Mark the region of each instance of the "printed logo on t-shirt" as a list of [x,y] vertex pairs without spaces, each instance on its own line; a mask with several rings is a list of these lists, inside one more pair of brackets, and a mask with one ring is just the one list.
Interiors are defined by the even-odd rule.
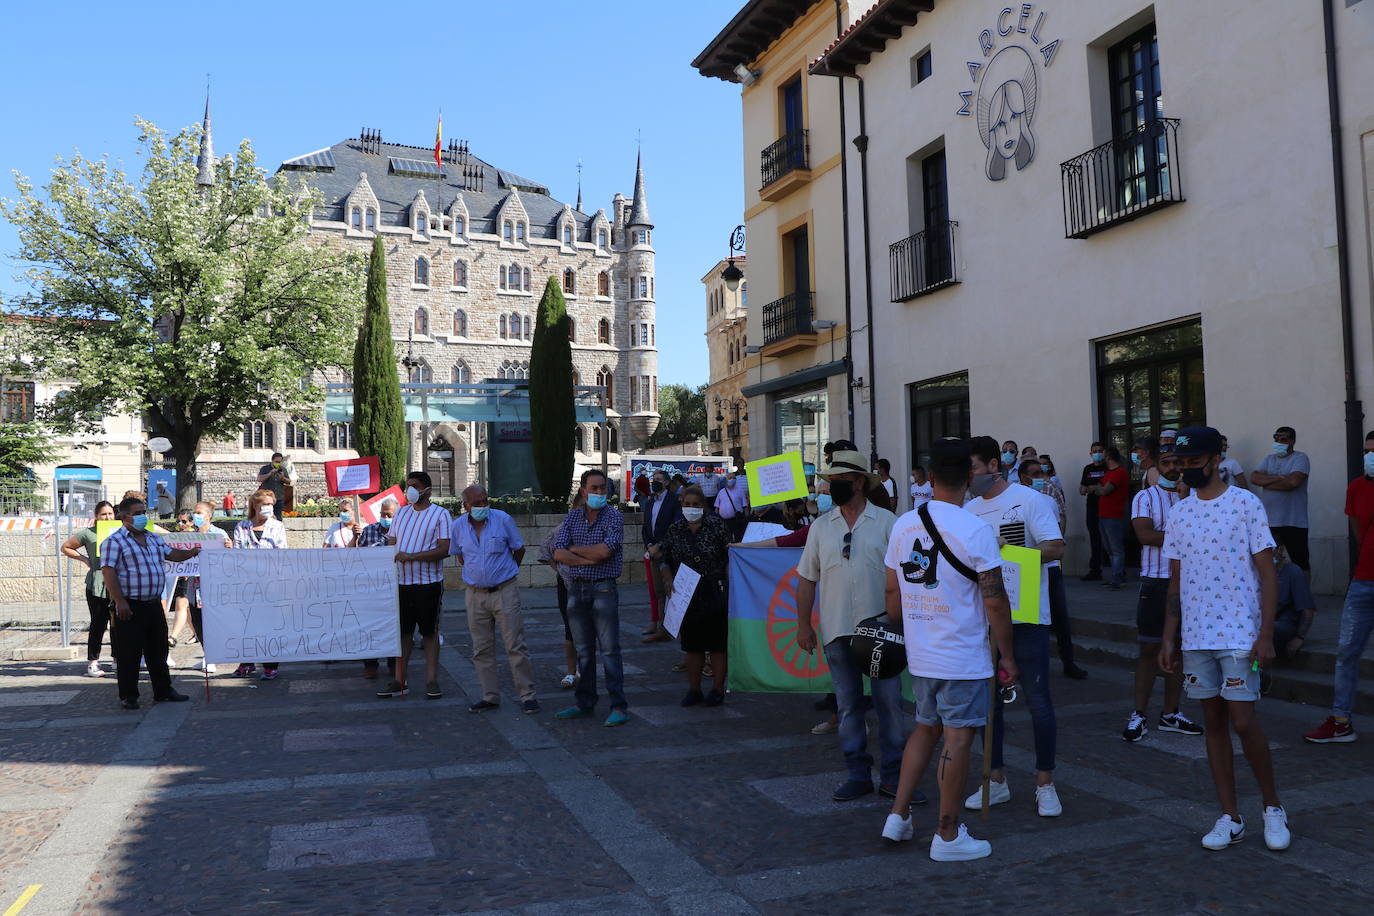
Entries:
[[913,544],[912,549],[907,560],[901,564],[904,579],[909,583],[923,585],[928,589],[938,588],[938,570],[939,552],[931,547],[923,546],[918,537]]

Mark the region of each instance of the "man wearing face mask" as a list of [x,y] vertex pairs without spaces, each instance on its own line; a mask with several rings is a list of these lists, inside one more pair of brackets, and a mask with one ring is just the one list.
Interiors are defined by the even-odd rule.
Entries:
[[132,497],[122,500],[118,508],[122,526],[107,537],[100,547],[101,572],[114,612],[111,635],[121,707],[132,710],[139,708],[138,674],[140,657],[144,657],[155,702],[181,702],[189,697],[174,690],[166,663],[167,625],[160,598],[166,579],[163,562],[179,562],[198,556],[201,548],[172,549],[158,535],[146,530],[148,519],[145,504],[141,498]]
[[[677,495],[678,486],[673,486],[667,472],[661,469],[654,472],[650,483],[651,491],[651,502],[645,507],[642,535],[649,564],[655,578],[656,594],[660,596],[665,595],[671,590],[671,574],[664,563],[655,560],[649,556],[650,549],[661,541],[672,524],[682,517]],[[663,627],[661,619],[663,601],[652,607],[653,616],[650,627],[641,634],[645,643],[671,640],[673,636]]]
[[401,655],[397,659],[393,678],[386,688],[376,693],[379,698],[399,697],[408,694],[407,669],[413,645],[413,633],[418,628],[421,635],[426,672],[426,699],[438,699],[443,696],[438,682],[438,625],[443,594],[443,562],[449,554],[450,526],[451,517],[448,511],[430,502],[432,480],[426,472],[413,472],[407,476],[407,504],[396,513],[387,538],[388,545],[397,547],[395,558],[398,568]]
[[1085,508],[1085,523],[1090,549],[1089,569],[1087,574],[1081,577],[1081,581],[1100,581],[1102,577],[1103,547],[1100,530],[1098,497],[1096,490],[1107,470],[1103,443],[1094,441],[1090,449],[1090,463],[1084,466],[1081,476],[1079,489],[1080,495],[1086,497]]
[[1362,654],[1374,629],[1374,431],[1369,431],[1364,442],[1363,473],[1348,485],[1345,510],[1358,551],[1358,558],[1343,606],[1334,678],[1333,704],[1330,714],[1322,725],[1304,736],[1310,743],[1351,743],[1357,739],[1351,718],[1357,689]]
[[1274,540],[1285,548],[1292,562],[1310,575],[1308,544],[1308,478],[1310,474],[1310,460],[1306,454],[1295,449],[1296,433],[1292,427],[1283,426],[1274,431],[1272,453],[1261,460],[1250,476],[1250,483],[1259,488],[1259,497],[1265,508]]
[[338,521],[331,526],[324,537],[323,548],[343,548],[357,546],[357,540],[361,533],[362,527],[354,514],[353,499],[344,498],[339,501],[339,510]]
[[452,522],[450,539],[452,552],[462,566],[462,577],[467,589],[466,614],[472,642],[472,658],[483,693],[482,698],[468,707],[474,713],[498,708],[500,703],[499,673],[494,653],[496,629],[499,625],[515,689],[521,700],[521,712],[532,715],[539,711],[531,665],[526,647],[517,576],[526,549],[523,538],[509,514],[490,507],[486,489],[474,484],[461,493],[465,512]]
[[620,649],[617,581],[623,569],[624,519],[618,509],[608,503],[608,479],[598,468],[583,472],[579,486],[583,504],[569,512],[555,537],[553,560],[568,567],[568,616],[578,656],[578,676],[575,688],[575,704],[556,713],[555,717],[562,720],[591,717],[597,703],[596,661],[599,653],[611,707],[604,726],[617,727],[628,722],[628,702],[624,693],[624,667]]
[[260,489],[270,491],[274,496],[273,508],[276,519],[281,520],[285,502],[285,487],[287,483],[287,476],[283,468],[284,456],[278,452],[273,452],[270,463],[262,466],[257,475],[257,481]]
[[[1037,811],[1041,817],[1058,817],[1063,811],[1053,779],[1056,758],[1057,724],[1049,686],[1048,666],[1051,611],[1048,564],[1064,557],[1064,542],[1052,500],[1028,487],[1007,482],[1000,467],[996,441],[988,435],[969,439],[973,473],[970,490],[974,498],[964,507],[996,529],[1000,545],[1009,544],[1039,550],[1041,563],[1039,617],[1036,623],[1015,622],[1012,628],[1013,651],[1032,724],[1035,753]],[[995,805],[1010,801],[1011,795],[1003,767],[1003,703],[993,707],[990,804]],[[966,807],[975,810],[982,808],[981,791],[967,798]]]
[[[849,801],[873,792],[873,757],[869,754],[863,679],[848,645],[858,623],[885,609],[886,553],[895,515],[868,500],[865,493],[872,488],[883,493],[865,458],[848,443],[837,443],[825,472],[836,509],[823,515],[811,526],[797,571],[798,647],[809,653],[821,645],[833,679],[839,718],[838,732],[849,776],[832,794],[835,801]],[[908,727],[901,705],[900,678],[871,681],[872,704],[878,716],[880,793],[895,798]],[[819,637],[812,623],[813,607],[819,612]]]
[[1124,541],[1126,508],[1129,496],[1129,476],[1123,465],[1121,454],[1115,446],[1109,446],[1104,451],[1108,468],[1097,486],[1091,489],[1099,497],[1098,508],[1098,519],[1103,542],[1104,553],[1108,558],[1110,566],[1104,588],[1118,590],[1124,585],[1125,565]]
[[725,476],[714,502],[715,513],[725,522],[733,543],[740,541],[749,520],[749,503],[747,486],[741,484],[737,470],[732,467]]
[[1015,482],[1017,478],[1019,448],[1016,442],[1012,440],[1002,443],[1000,455],[1000,465],[1004,479]]
[[[1170,574],[1170,567],[1162,552],[1169,513],[1180,500],[1181,461],[1173,453],[1163,453],[1158,460],[1159,482],[1142,490],[1133,499],[1131,512],[1133,529],[1141,545],[1141,582],[1137,608],[1138,656],[1135,667],[1134,706],[1122,735],[1124,741],[1133,743],[1142,740],[1149,732],[1146,713],[1158,670],[1158,655],[1163,633]],[[1179,700],[1182,690],[1182,672],[1166,673],[1162,713],[1158,722],[1158,730],[1190,735],[1201,735],[1203,729],[1179,712]]]

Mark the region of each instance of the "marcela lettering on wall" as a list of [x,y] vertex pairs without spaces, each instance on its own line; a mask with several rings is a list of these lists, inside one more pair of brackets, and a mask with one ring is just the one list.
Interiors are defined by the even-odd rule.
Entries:
[[1047,40],[1044,33],[1050,16],[1035,3],[1024,3],[1016,7],[1003,7],[997,15],[993,26],[982,30],[976,38],[982,59],[967,61],[966,66],[976,89],[959,91],[961,105],[955,114],[976,119],[980,137],[987,151],[985,173],[991,181],[1000,181],[1007,177],[1009,164],[1022,171],[1034,160],[1036,144],[1033,122],[1041,89],[1041,80],[1035,55],[1041,56],[1045,70],[1051,66],[1060,44],[1060,39]]

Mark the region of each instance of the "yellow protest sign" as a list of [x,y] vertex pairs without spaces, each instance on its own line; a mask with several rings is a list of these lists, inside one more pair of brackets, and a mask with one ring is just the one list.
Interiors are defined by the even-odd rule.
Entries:
[[[95,524],[96,534],[96,555],[99,556],[99,546],[109,535],[122,526],[122,522],[118,520],[97,520]],[[144,528],[149,531],[157,531],[150,516]]]
[[808,489],[801,452],[791,452],[780,455],[747,462],[745,466],[751,506],[758,506],[771,504],[808,496]]
[[1041,555],[1039,550],[1012,545],[1001,547],[1002,569],[1004,584],[1011,606],[1013,623],[1040,624],[1040,601]]

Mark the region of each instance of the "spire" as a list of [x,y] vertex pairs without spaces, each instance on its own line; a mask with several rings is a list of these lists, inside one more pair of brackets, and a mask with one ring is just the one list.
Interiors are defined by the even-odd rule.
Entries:
[[577,200],[575,210],[582,213],[583,208],[582,185],[582,163],[580,159],[577,166],[578,175],[577,188]]
[[642,154],[637,153],[637,163],[633,197],[630,215],[627,222],[627,226],[642,226],[652,228],[653,224],[649,215],[642,163]]
[[199,151],[197,158],[198,173],[196,182],[199,187],[209,187],[215,185],[214,170],[215,159],[213,148],[209,94],[207,86],[207,92]]

